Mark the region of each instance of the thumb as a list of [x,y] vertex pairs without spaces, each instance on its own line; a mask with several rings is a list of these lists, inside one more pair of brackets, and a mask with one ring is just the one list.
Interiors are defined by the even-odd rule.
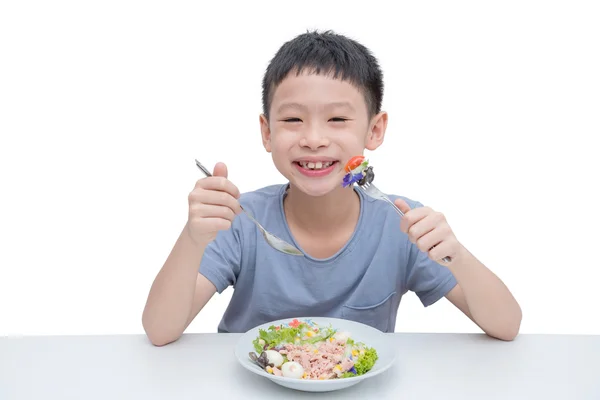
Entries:
[[397,207],[405,214],[409,212],[411,209],[410,207],[404,200],[400,199],[396,199],[394,202]]
[[213,171],[213,175],[215,176],[227,178],[228,175],[227,166],[223,163],[220,162],[216,164]]

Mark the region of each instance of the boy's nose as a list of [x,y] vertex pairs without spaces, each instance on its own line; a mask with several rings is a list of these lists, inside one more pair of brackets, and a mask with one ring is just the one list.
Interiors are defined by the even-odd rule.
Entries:
[[307,147],[312,150],[316,150],[321,147],[326,147],[329,145],[329,141],[326,136],[321,134],[318,129],[309,129],[303,136],[300,141],[300,147]]

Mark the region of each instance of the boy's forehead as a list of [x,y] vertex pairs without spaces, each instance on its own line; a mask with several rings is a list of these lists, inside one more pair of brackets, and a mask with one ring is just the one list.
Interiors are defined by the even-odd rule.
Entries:
[[363,95],[356,86],[347,81],[327,75],[303,73],[299,75],[295,73],[291,73],[276,87],[273,94],[271,107],[272,111],[277,112],[284,108],[310,108],[314,107],[339,108],[344,108],[353,111],[361,111],[366,110],[366,103]]

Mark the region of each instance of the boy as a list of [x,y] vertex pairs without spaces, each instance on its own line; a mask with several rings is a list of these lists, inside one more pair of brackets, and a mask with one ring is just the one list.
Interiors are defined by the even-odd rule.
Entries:
[[[341,186],[346,160],[365,151],[377,149],[383,143],[388,115],[381,110],[383,87],[382,74],[377,62],[368,49],[353,40],[337,34],[312,32],[303,34],[284,44],[271,61],[263,80],[263,113],[259,118],[264,148],[271,154],[276,168],[290,183],[271,186],[242,195],[228,178],[226,165],[218,163],[212,177],[199,180],[189,196],[189,218],[172,251],[152,285],[143,315],[143,326],[153,345],[163,345],[178,339],[192,320],[216,292],[220,293],[231,285],[235,288],[231,301],[218,327],[218,332],[244,332],[262,323],[291,317],[324,316],[355,320],[387,332],[393,332],[401,296],[409,290],[417,294],[426,307],[445,297],[470,318],[489,336],[510,341],[518,334],[522,311],[508,289],[457,240],[442,214],[404,197],[390,196],[406,215],[401,219],[389,204],[366,197],[358,188]],[[302,250],[304,257],[283,254],[270,247],[249,219],[240,213],[240,203],[269,231]],[[442,261],[447,255],[452,259],[447,263]]]

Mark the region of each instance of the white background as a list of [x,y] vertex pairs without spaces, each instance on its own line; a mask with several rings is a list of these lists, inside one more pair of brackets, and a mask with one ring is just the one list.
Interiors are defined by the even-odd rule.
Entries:
[[[122,1],[51,2],[3,1],[0,6],[0,335],[123,333],[142,333],[141,314],[151,282],[164,262],[187,217],[187,196],[200,176],[194,157],[211,166],[218,160],[228,163],[231,178],[244,192],[284,181],[261,146],[258,121],[262,73],[281,44],[308,29],[331,29],[353,37],[372,49],[383,67],[386,86],[383,107],[391,114],[387,138],[382,148],[369,155],[381,189],[416,199],[445,213],[460,240],[507,284],[523,307],[522,333],[600,333],[599,269],[598,138],[600,131],[600,12],[596,1],[432,1],[395,3],[378,1],[228,2],[140,2]],[[477,328],[444,300],[425,310],[412,292],[403,299],[396,331],[437,331],[476,332]],[[231,290],[214,297],[189,328],[187,332],[214,332],[231,295]]]

